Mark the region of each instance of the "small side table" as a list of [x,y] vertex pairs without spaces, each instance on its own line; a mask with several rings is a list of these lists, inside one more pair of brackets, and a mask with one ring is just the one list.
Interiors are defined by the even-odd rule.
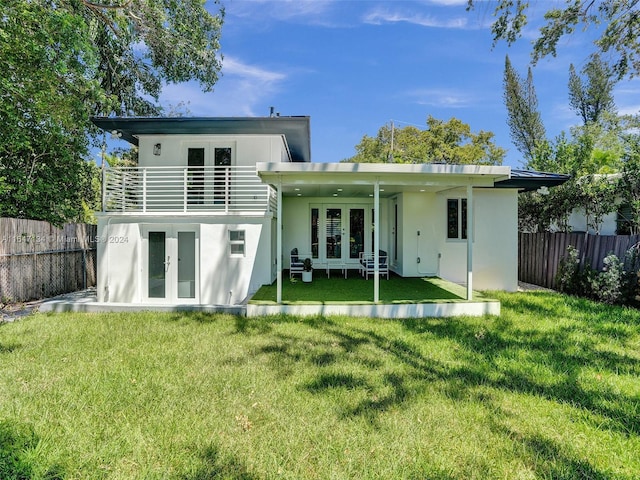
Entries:
[[340,269],[345,279],[347,279],[347,268],[345,262],[341,259],[327,259],[326,270],[327,278],[330,278],[330,271],[333,269],[337,270]]

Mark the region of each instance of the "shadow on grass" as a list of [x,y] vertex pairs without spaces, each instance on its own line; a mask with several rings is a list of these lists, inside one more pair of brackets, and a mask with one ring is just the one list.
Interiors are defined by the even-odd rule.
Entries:
[[256,480],[260,477],[251,474],[246,466],[240,461],[232,455],[221,453],[220,448],[215,445],[210,445],[200,453],[201,464],[196,471],[185,476],[178,477],[182,480],[210,480],[217,479],[240,480]]
[[20,479],[43,478],[49,480],[60,480],[65,479],[66,475],[61,467],[57,466],[46,468],[33,463],[33,456],[29,454],[38,447],[39,440],[32,427],[27,425],[22,425],[9,421],[0,421],[0,478],[5,479]]
[[536,478],[547,478],[557,480],[573,480],[577,479],[604,480],[611,478],[595,469],[587,462],[574,459],[569,456],[554,442],[538,435],[524,435],[511,429],[499,428],[500,433],[512,439],[523,451],[524,460],[536,474]]
[[[476,320],[434,319],[386,320],[387,324],[397,325],[401,329],[387,335],[381,328],[358,321],[323,321],[319,319],[303,324],[319,333],[310,345],[307,333],[292,334],[272,333],[256,353],[273,357],[270,364],[288,375],[304,362],[308,368],[334,366],[338,368],[358,363],[366,368],[384,360],[389,367],[377,372],[372,369],[368,378],[337,376],[318,370],[315,378],[302,387],[316,394],[338,387],[361,389],[374,392],[358,404],[337,409],[345,415],[363,415],[371,419],[393,406],[401,407],[417,398],[436,381],[451,398],[465,399],[479,386],[532,395],[583,409],[599,416],[602,426],[629,435],[640,435],[640,423],[636,398],[605,382],[585,377],[585,371],[601,372],[605,375],[640,376],[640,363],[636,357],[605,347],[611,339],[606,335],[611,322],[618,322],[623,330],[628,327],[633,331],[640,315],[613,306],[592,309],[593,305],[555,294],[532,298],[528,295],[505,297],[513,311],[501,318],[492,317]],[[429,339],[450,345],[455,354],[452,361],[438,360],[426,355]],[[562,314],[563,322],[557,326],[548,321],[543,328],[529,327],[528,318],[533,321],[554,310]],[[524,315],[516,321],[513,314],[520,312]]]

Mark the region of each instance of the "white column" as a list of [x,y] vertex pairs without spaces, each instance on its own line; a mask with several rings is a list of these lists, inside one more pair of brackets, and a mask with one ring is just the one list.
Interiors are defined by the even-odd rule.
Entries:
[[276,224],[277,232],[277,255],[276,259],[277,265],[277,303],[282,304],[282,261],[283,257],[282,252],[282,184],[280,179],[277,185],[277,220]]
[[474,230],[473,225],[473,220],[474,216],[473,211],[473,187],[469,184],[467,187],[467,300],[472,300],[472,295],[473,287],[472,283],[473,245],[474,238],[473,235]]
[[380,221],[379,182],[377,179],[374,185],[374,253],[374,301],[375,303],[379,302],[379,252],[380,230]]

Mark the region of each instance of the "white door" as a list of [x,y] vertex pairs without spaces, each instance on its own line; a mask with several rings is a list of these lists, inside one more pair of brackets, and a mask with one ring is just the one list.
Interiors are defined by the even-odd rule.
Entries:
[[198,227],[192,225],[176,226],[158,225],[156,226],[146,226],[143,231],[143,298],[145,302],[170,303],[176,304],[185,303],[199,303],[199,248]]

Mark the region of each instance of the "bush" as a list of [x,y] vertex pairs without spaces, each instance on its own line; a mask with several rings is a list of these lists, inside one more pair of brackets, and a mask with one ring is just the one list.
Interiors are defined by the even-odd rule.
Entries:
[[564,293],[576,295],[584,294],[581,276],[580,267],[579,253],[577,249],[571,245],[567,247],[567,255],[561,258],[556,276],[556,285],[558,290]]
[[567,255],[561,259],[556,277],[556,288],[563,293],[591,298],[609,304],[620,304],[637,305],[640,301],[640,246],[636,245],[626,252],[624,261],[620,261],[616,255],[610,252],[603,261],[604,267],[602,271],[595,270],[588,265],[581,267],[580,263],[579,252],[574,246],[567,246]]
[[604,266],[603,271],[598,274],[595,284],[596,289],[593,291],[596,299],[602,302],[610,304],[622,304],[624,299],[623,293],[625,276],[624,265],[615,254],[611,253],[603,260]]

